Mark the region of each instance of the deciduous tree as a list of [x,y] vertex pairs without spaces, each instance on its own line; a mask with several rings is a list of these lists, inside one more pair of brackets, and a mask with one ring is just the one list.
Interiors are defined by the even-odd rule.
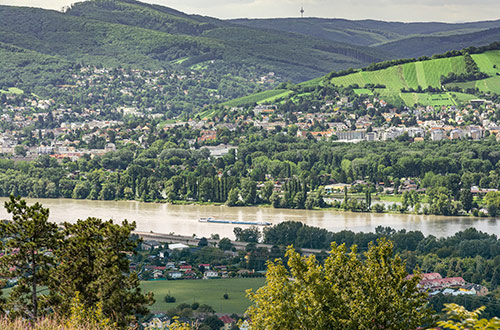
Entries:
[[393,257],[393,249],[391,241],[380,239],[378,245],[370,244],[368,251],[360,257],[354,245],[349,253],[344,245],[332,245],[331,253],[323,265],[319,264],[314,256],[302,257],[290,247],[287,252],[288,268],[280,261],[268,263],[267,284],[255,292],[248,292],[253,304],[247,312],[252,320],[252,329],[280,330],[348,329],[356,330],[387,329],[397,330],[406,329],[415,329],[420,326],[428,324],[432,319],[430,311],[426,307],[426,293],[420,293],[417,287],[418,277],[408,279],[404,264],[399,257]]

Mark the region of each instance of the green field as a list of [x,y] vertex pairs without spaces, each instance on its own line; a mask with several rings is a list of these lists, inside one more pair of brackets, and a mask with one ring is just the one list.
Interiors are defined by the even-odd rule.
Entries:
[[263,104],[265,100],[269,102],[274,101],[278,98],[285,97],[292,92],[285,89],[277,89],[275,90],[269,90],[243,97],[223,103],[223,105],[231,107],[245,105],[255,103],[259,103]]
[[362,71],[346,76],[332,78],[331,82],[336,85],[343,86],[348,86],[356,84],[362,87],[368,84],[380,84],[384,85],[393,92],[399,92],[403,88],[416,88],[420,86],[425,89],[430,86],[435,87],[440,87],[440,76],[446,75],[450,72],[454,72],[458,74],[465,72],[465,62],[462,56],[449,58],[436,59],[429,61],[409,63],[395,66],[376,71]]
[[18,88],[13,87],[15,88],[10,88],[6,91],[4,90],[0,90],[0,93],[5,94],[11,94],[20,95],[24,93],[24,91]]
[[[340,86],[348,86],[357,85],[362,88],[368,84],[379,85],[385,85],[386,89],[376,89],[383,99],[396,103],[403,102],[408,105],[416,104],[437,106],[452,106],[476,98],[472,95],[461,93],[401,93],[402,88],[410,88],[417,89],[420,85],[424,90],[428,87],[440,87],[441,76],[446,76],[451,72],[458,74],[465,73],[465,62],[463,56],[456,57],[436,59],[399,65],[376,71],[361,71],[345,76],[332,78],[331,83]],[[489,51],[484,53],[471,55],[482,72],[487,73],[491,77],[486,79],[477,81],[460,83],[450,83],[450,87],[459,87],[464,89],[476,87],[485,92],[492,91],[500,94],[500,76],[496,75],[500,73],[500,51]],[[361,89],[354,89],[358,96]]]
[[[419,85],[423,90],[429,87],[437,88],[441,87],[441,77],[453,72],[458,75],[466,73],[465,61],[463,55],[449,58],[441,58],[398,65],[375,71],[360,71],[344,76],[331,78],[330,83],[339,86],[348,87],[358,85],[353,91],[359,95],[365,94],[372,95],[374,94],[364,86],[371,85],[382,85],[386,88],[375,88],[375,92],[379,93],[381,98],[396,105],[404,104],[411,106],[415,104],[425,106],[430,105],[435,107],[446,106],[455,106],[475,98],[472,94],[454,92],[440,93],[402,93],[401,89],[418,89]],[[465,90],[477,88],[482,91],[500,93],[500,50],[471,55],[481,71],[489,75],[489,78],[476,81],[451,83],[444,87],[458,87]],[[291,90],[279,89],[262,92],[223,103],[227,106],[236,106],[254,103],[272,103],[283,99],[292,94]],[[299,84],[302,87],[311,87],[322,86],[326,83],[321,77]],[[294,100],[301,95],[293,95]]]
[[[219,313],[232,313],[243,314],[250,304],[245,291],[248,289],[257,289],[265,284],[265,278],[239,278],[237,279],[195,280],[159,281],[153,281],[141,282],[141,288],[146,292],[153,292],[155,297],[156,302],[151,308],[152,311],[165,311],[175,307],[179,304],[184,303],[192,304],[193,302],[197,302],[201,304],[207,304],[211,306]],[[168,293],[176,298],[176,303],[165,303],[164,298]],[[229,296],[228,301],[222,298],[226,292]]]
[[358,95],[373,95],[373,92],[371,90],[367,89],[354,89],[354,92]]
[[481,71],[491,76],[489,78],[475,82],[475,87],[484,92],[492,91],[500,94],[500,76],[496,75],[500,73],[500,51],[490,51],[480,54],[471,55],[472,57],[479,67]]

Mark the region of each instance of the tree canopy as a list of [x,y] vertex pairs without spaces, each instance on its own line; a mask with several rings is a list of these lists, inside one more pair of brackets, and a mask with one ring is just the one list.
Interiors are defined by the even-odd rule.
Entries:
[[332,244],[330,255],[322,266],[314,256],[302,257],[290,246],[286,255],[288,259],[287,268],[280,260],[269,262],[266,277],[266,285],[255,292],[249,291],[248,295],[253,304],[247,312],[251,319],[253,329],[291,329],[367,329],[414,329],[432,322],[432,313],[426,306],[426,294],[418,291],[417,284],[419,280],[418,276],[408,279],[404,263],[398,256],[394,257],[392,243],[382,238],[377,244],[370,244],[369,249],[360,256],[355,245],[348,251],[345,245]]

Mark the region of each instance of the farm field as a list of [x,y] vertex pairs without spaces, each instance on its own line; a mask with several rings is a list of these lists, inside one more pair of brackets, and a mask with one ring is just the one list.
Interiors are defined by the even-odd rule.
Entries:
[[[246,297],[246,289],[257,289],[265,284],[265,278],[238,278],[236,279],[191,280],[165,281],[153,281],[141,282],[141,287],[144,292],[153,292],[155,297],[156,302],[151,308],[152,311],[164,312],[169,309],[173,308],[182,303],[192,304],[194,302],[210,305],[219,313],[231,314],[232,313],[243,314],[250,305],[250,301]],[[176,303],[165,303],[164,298],[168,294],[175,297]],[[229,300],[222,299],[225,293],[229,294]]]
[[362,71],[346,76],[332,78],[331,82],[336,85],[343,86],[349,86],[355,84],[362,87],[368,84],[378,85],[377,84],[385,85],[387,89],[393,92],[398,92],[403,88],[416,88],[420,86],[424,89],[428,87],[440,87],[440,79],[442,75],[446,75],[450,72],[454,72],[458,74],[465,73],[465,62],[462,56],[449,58],[437,59],[428,61],[409,63],[399,65],[376,71]]
[[[441,77],[446,76],[452,72],[458,75],[466,73],[465,61],[463,55],[449,58],[441,58],[397,65],[374,71],[358,71],[349,75],[331,78],[329,82],[335,85],[344,87],[357,86],[354,90],[357,95],[365,94],[372,95],[373,91],[379,94],[381,98],[396,105],[405,104],[409,106],[417,105],[446,106],[456,106],[463,102],[467,102],[477,97],[471,94],[456,92],[434,93],[425,92],[401,93],[402,89],[411,89],[416,90],[420,87],[424,90],[430,87],[436,88],[441,87]],[[481,71],[489,75],[486,79],[475,81],[449,83],[445,86],[448,90],[453,87],[458,87],[464,90],[476,88],[483,92],[492,92],[500,94],[500,50],[471,55]],[[278,89],[259,93],[227,102],[224,105],[232,106],[253,103],[272,103],[293,93],[285,89]],[[299,84],[303,87],[310,87],[323,86],[326,82],[322,77]],[[369,89],[365,87],[371,85],[377,87]]]

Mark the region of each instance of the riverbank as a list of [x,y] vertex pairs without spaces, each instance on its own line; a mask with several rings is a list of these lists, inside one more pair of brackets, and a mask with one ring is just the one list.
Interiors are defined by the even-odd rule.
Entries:
[[[377,226],[391,227],[395,229],[416,230],[420,231],[426,235],[431,234],[435,236],[450,236],[457,232],[474,226],[479,230],[500,235],[500,220],[491,218],[451,217],[389,213],[366,213],[346,212],[332,209],[318,210],[302,210],[276,209],[269,207],[237,207],[198,205],[174,205],[163,203],[145,203],[133,201],[101,201],[62,199],[27,199],[28,203],[40,202],[43,206],[50,209],[50,220],[57,223],[66,222],[75,222],[79,219],[90,217],[120,221],[127,219],[136,222],[138,231],[162,233],[172,233],[188,236],[210,237],[211,234],[217,234],[221,237],[234,238],[233,228],[237,227],[248,228],[244,225],[218,224],[200,223],[199,218],[208,217],[225,220],[269,222],[275,224],[287,221],[299,221],[312,226],[323,228],[335,232],[343,230],[350,230],[356,232],[373,232]],[[10,219],[10,215],[0,206],[0,219]],[[8,198],[0,198],[0,203],[4,202]]]

